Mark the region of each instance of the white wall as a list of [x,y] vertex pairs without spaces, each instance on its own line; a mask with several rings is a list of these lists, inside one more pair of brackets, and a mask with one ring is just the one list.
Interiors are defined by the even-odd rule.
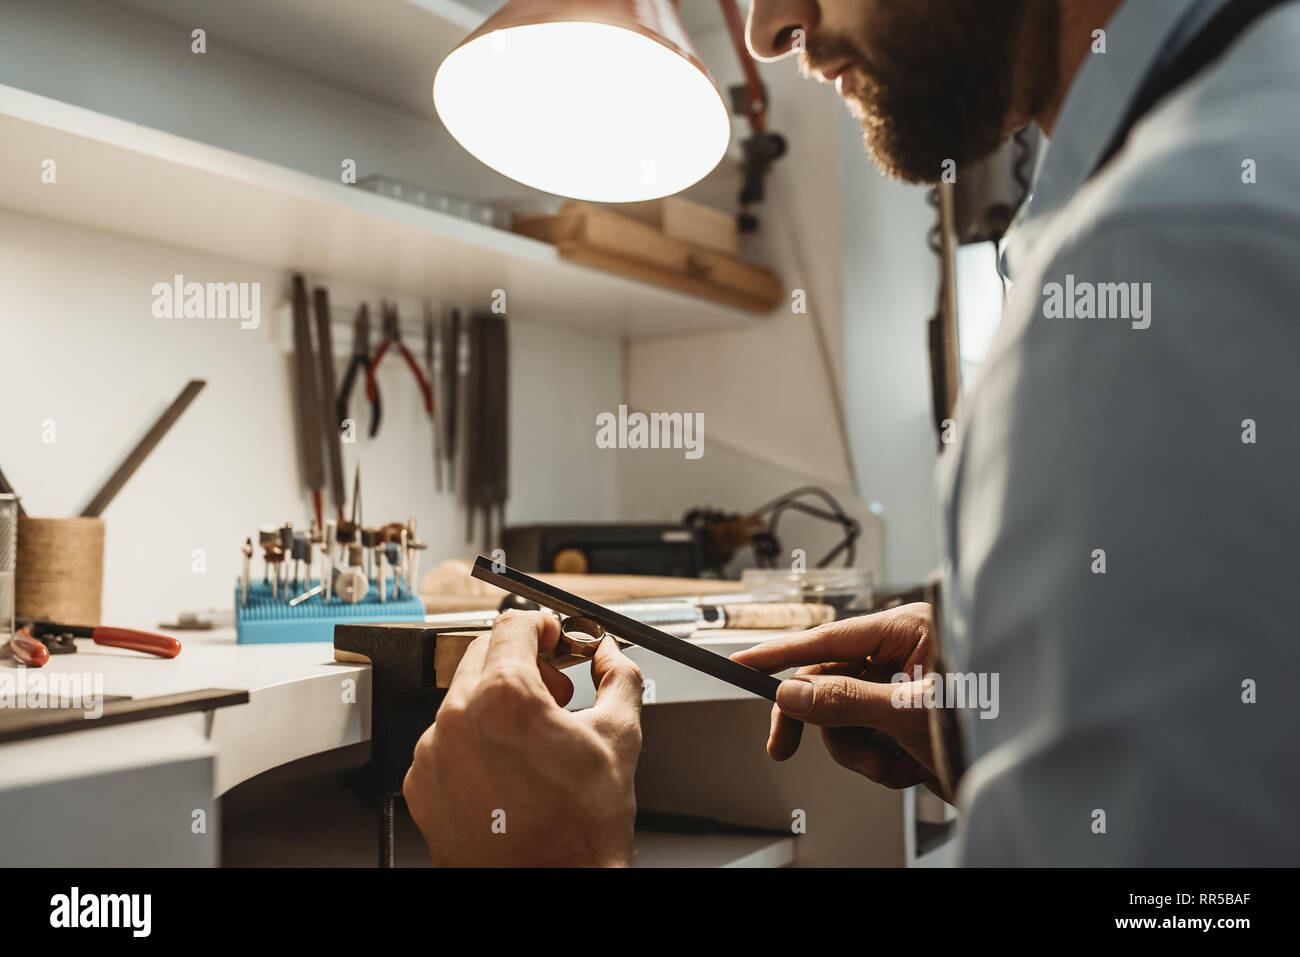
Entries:
[[840,156],[840,192],[847,210],[843,227],[846,381],[851,441],[864,494],[881,505],[885,529],[885,559],[890,582],[902,586],[918,583],[938,565],[937,534],[933,471],[937,456],[937,440],[933,425],[927,322],[936,311],[939,261],[928,249],[925,237],[936,219],[923,188],[900,185],[881,176],[864,152],[860,126],[843,110],[836,143]]
[[[864,153],[860,129],[828,86],[805,80],[789,61],[762,66],[772,103],[772,127],[788,136],[790,151],[771,176],[762,233],[745,241],[745,254],[775,267],[788,288],[809,290],[811,315],[780,311],[743,329],[702,336],[659,338],[630,345],[627,384],[630,405],[649,411],[703,411],[706,423],[706,457],[715,451],[727,461],[731,482],[718,481],[717,471],[665,458],[624,463],[620,473],[620,507],[646,517],[669,517],[700,503],[742,512],[804,481],[824,484],[867,524],[869,536],[883,534],[883,542],[867,541],[862,561],[879,555],[878,579],[899,585],[918,583],[936,564],[932,474],[936,455],[931,420],[926,321],[934,313],[939,272],[925,241],[934,219],[923,189],[900,186],[881,177]],[[696,38],[707,61],[724,88],[741,77],[727,35],[717,32]],[[725,208],[734,204],[740,177],[733,164],[718,171],[693,194]],[[832,389],[843,389],[852,459],[857,473],[857,495],[834,416]],[[832,358],[829,382],[812,323],[820,323]],[[868,503],[881,511],[879,520],[866,509]],[[747,131],[737,123],[737,142]]]
[[[776,269],[789,293],[799,288],[808,292],[808,314],[797,314],[788,306],[741,329],[715,334],[657,338],[629,344],[627,382],[629,405],[640,410],[703,412],[705,423],[705,458],[717,461],[683,462],[658,454],[620,463],[620,499],[622,510],[640,517],[678,518],[690,506],[707,505],[741,513],[805,482],[828,486],[850,506],[854,505],[849,463],[836,424],[833,400],[842,340],[842,279],[838,243],[841,209],[831,184],[837,182],[838,155],[824,146],[835,133],[835,103],[797,77],[788,63],[763,67],[773,102],[773,127],[787,136],[791,150],[769,182],[769,201],[760,209],[762,232],[742,239],[742,254]],[[736,209],[741,178],[737,155],[748,126],[736,120],[732,157],[690,196],[721,208]],[[695,37],[702,53],[723,90],[742,76],[728,35],[720,30]],[[828,374],[817,345],[817,322],[829,340],[834,370]]]
[[[291,289],[289,275],[0,211],[0,355],[7,372],[0,380],[0,464],[33,516],[75,516],[189,378],[207,379],[207,387],[105,513],[107,528],[104,621],[150,626],[184,609],[228,607],[242,540],[264,523],[307,523],[310,513],[300,484],[291,397],[291,356],[277,345],[273,321],[247,332],[228,320],[155,320],[150,313],[152,285],[178,272],[199,281],[261,282],[266,309]],[[514,359],[511,382],[513,493],[509,520],[615,518],[615,467],[592,446],[594,416],[617,402],[622,389],[619,344],[522,322],[510,323]],[[379,436],[343,448],[347,475],[360,458],[366,522],[417,517],[430,561],[472,553],[464,541],[464,522],[451,496],[434,494],[430,429],[412,378],[401,363],[386,359],[379,376],[385,418]],[[206,551],[207,574],[191,571],[194,548]],[[355,388],[352,412],[366,422],[363,388]],[[41,425],[54,420],[56,442],[41,442]],[[583,467],[556,469],[560,456]],[[399,301],[412,316],[416,304]]]
[[[289,293],[290,275],[253,264],[221,260],[0,211],[0,349],[8,370],[0,385],[0,463],[34,515],[74,515],[189,378],[207,378],[210,384],[109,510],[104,616],[120,624],[152,625],[185,609],[228,607],[242,540],[262,523],[307,522],[308,511],[300,488],[290,389],[290,356],[277,346],[273,321],[256,331],[240,331],[231,324],[151,319],[152,285],[179,272],[196,281],[261,282],[264,314]],[[0,81],[329,178],[337,178],[342,157],[357,159],[360,175],[380,171],[455,194],[494,197],[530,194],[487,170],[452,143],[434,120],[231,47],[213,30],[204,56],[190,54],[188,31],[116,4],[69,0],[55,4],[5,0],[0,38]],[[596,412],[616,407],[623,394],[622,348],[618,343],[512,320],[512,493],[508,521],[615,519],[616,464],[593,447]],[[430,433],[408,372],[390,358],[380,376],[387,420],[379,436],[343,450],[349,476],[357,456],[363,462],[363,502],[367,521],[416,515],[431,546],[424,561],[469,554],[462,517],[449,497],[434,498]],[[336,311],[365,298],[374,305],[391,290],[341,290],[325,275],[310,279],[333,288]],[[57,422],[57,443],[42,445],[38,428],[47,417]],[[207,574],[191,573],[191,553],[198,547],[207,553]],[[417,315],[418,303],[399,301],[407,317]],[[353,413],[366,414],[357,389]]]

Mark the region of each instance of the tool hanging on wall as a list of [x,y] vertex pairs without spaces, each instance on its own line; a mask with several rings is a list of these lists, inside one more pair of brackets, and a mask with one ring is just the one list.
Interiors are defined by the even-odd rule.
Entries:
[[474,315],[468,326],[465,386],[461,393],[464,403],[462,421],[463,453],[461,499],[467,511],[467,541],[475,541],[476,518],[481,520],[481,544],[486,552],[498,546],[504,522],[504,511],[509,492],[508,469],[509,368],[507,322],[503,317],[482,313]]
[[463,374],[462,368],[467,369],[468,354],[466,345],[462,356],[462,322],[460,310],[453,308],[443,322],[442,336],[444,364],[443,393],[439,397],[443,402],[444,408],[440,413],[444,423],[444,456],[446,464],[449,491],[457,491],[460,487],[460,448],[463,438],[460,427],[462,404],[460,400],[460,386]]
[[[368,305],[364,303],[358,308],[353,324],[353,341],[351,358],[336,400],[335,415],[339,430],[343,431],[343,423],[349,419],[348,406],[351,392],[358,374],[365,375],[370,365],[370,318]],[[382,410],[381,396],[376,383],[372,390],[368,389],[371,407],[370,435],[376,434]]]
[[341,519],[346,497],[345,478],[343,474],[340,428],[341,418],[331,424],[330,419],[336,393],[336,382],[328,290],[319,287],[314,290],[314,307],[316,323],[320,381],[319,399],[321,436],[326,448],[329,471],[329,481],[335,512]]
[[304,483],[310,495],[316,520],[323,521],[323,493],[326,483],[325,467],[320,438],[321,429],[317,422],[321,409],[317,387],[317,367],[312,345],[306,283],[302,275],[295,275],[293,281],[293,320],[295,384],[300,463]]
[[206,384],[205,380],[191,380],[140,441],[82,512],[81,517],[99,517],[188,407],[193,400]]
[[435,316],[431,305],[427,301],[424,306],[424,357],[427,380],[435,398],[433,419],[433,460],[436,490],[440,493],[445,490],[444,467],[444,410],[443,393],[444,364],[441,317]]
[[[382,325],[384,340],[367,368],[367,396],[373,404],[377,391],[375,376],[376,370],[391,347],[396,346],[402,357],[416,379],[422,396],[426,413],[432,418],[434,414],[434,402],[431,389],[418,363],[413,355],[402,341],[400,321],[396,306],[386,303],[382,306]],[[380,421],[378,410],[373,411],[370,436],[374,437],[378,432]]]
[[481,459],[475,444],[477,433],[471,431],[477,412],[474,404],[478,393],[480,376],[477,346],[473,332],[477,319],[472,315],[462,325],[458,344],[457,367],[457,399],[458,485],[460,500],[466,512],[466,527],[465,542],[472,543],[475,539],[475,522],[479,493],[478,476],[477,472]]

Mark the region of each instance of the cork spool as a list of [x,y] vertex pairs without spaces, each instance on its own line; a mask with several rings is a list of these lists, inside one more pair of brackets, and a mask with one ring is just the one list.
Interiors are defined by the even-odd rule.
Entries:
[[104,558],[105,524],[100,518],[36,518],[20,516],[18,520],[18,542],[15,589],[16,614],[20,618],[41,618],[63,624],[96,626],[100,625]]

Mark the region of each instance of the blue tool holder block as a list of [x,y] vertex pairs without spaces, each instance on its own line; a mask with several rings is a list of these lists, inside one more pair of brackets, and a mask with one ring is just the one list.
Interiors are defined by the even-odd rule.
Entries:
[[384,623],[423,623],[426,613],[423,603],[419,598],[395,598],[394,582],[387,583],[389,600],[381,603],[374,587],[361,602],[354,604],[342,602],[335,598],[327,604],[319,594],[292,608],[283,600],[273,601],[270,584],[250,582],[246,607],[240,605],[240,585],[236,583],[235,600],[237,643],[244,644],[318,642],[332,642],[335,624]]

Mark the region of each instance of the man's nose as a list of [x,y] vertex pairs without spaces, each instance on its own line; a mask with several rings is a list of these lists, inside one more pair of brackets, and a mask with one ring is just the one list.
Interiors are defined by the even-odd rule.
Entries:
[[820,10],[817,0],[753,0],[748,26],[748,44],[751,52],[757,59],[765,61],[776,60],[788,55],[795,49],[798,39],[809,35],[816,27],[820,17]]

